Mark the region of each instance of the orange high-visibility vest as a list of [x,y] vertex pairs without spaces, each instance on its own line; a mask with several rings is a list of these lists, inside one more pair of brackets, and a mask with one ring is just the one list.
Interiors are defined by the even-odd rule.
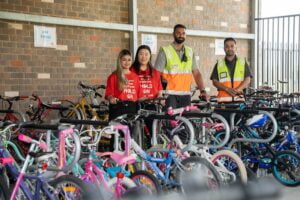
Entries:
[[191,48],[186,46],[185,45],[185,49],[186,61],[181,61],[176,51],[172,45],[168,45],[168,46],[162,48],[166,56],[166,66],[165,66],[162,74],[163,78],[167,80],[167,85],[166,92],[167,94],[180,95],[187,95],[192,93],[190,92],[193,78],[192,72],[193,52]]
[[[234,76],[230,78],[230,73],[226,64],[225,59],[219,60],[218,59],[217,69],[219,80],[220,84],[221,83],[225,86],[231,88],[235,88],[239,87],[242,82],[243,80],[244,82],[245,68],[245,59],[237,58],[236,64],[235,67]],[[230,94],[223,90],[219,90],[218,93],[218,101],[219,103],[224,102],[244,101],[246,100],[242,97],[238,96],[232,97]]]

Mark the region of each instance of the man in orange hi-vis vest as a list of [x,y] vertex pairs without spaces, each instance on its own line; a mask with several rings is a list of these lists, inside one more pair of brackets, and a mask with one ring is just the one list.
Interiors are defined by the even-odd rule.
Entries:
[[218,90],[218,94],[217,98],[219,103],[226,103],[241,102],[245,101],[243,94],[243,90],[249,86],[251,80],[252,74],[248,64],[245,59],[237,56],[236,53],[237,49],[236,46],[236,42],[234,38],[226,38],[224,41],[224,45],[225,57],[217,62],[215,66],[211,75],[211,79],[214,85]]
[[174,26],[173,32],[174,42],[166,46],[161,47],[158,55],[156,61],[155,66],[161,73],[163,81],[164,79],[167,83],[165,92],[168,96],[166,100],[166,107],[178,108],[190,105],[191,101],[191,89],[193,78],[194,78],[199,90],[200,90],[200,95],[206,98],[209,98],[205,90],[202,75],[199,70],[196,61],[193,49],[183,44],[186,38],[186,28],[183,24],[178,24]]

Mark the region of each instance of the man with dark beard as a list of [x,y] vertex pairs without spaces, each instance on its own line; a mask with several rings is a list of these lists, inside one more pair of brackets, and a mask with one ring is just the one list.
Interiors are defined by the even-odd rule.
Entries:
[[167,82],[166,90],[165,92],[168,96],[166,102],[166,107],[178,108],[190,105],[191,101],[191,87],[194,76],[194,78],[199,90],[200,90],[200,95],[207,99],[209,98],[205,90],[202,75],[199,70],[196,61],[195,56],[192,49],[184,44],[186,37],[186,28],[183,24],[178,24],[174,26],[173,32],[174,42],[167,46],[161,47],[158,55],[156,61],[155,66],[161,73],[163,80]]
[[214,86],[218,89],[218,94],[217,98],[219,103],[226,103],[241,102],[245,101],[243,94],[244,89],[249,86],[251,80],[252,74],[248,64],[245,59],[236,56],[237,47],[236,49],[236,42],[234,38],[226,38],[224,41],[224,45],[225,57],[217,62],[210,77],[212,81]]

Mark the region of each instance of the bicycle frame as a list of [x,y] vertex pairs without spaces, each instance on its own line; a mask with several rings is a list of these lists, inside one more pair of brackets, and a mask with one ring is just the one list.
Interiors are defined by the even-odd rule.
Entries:
[[[72,169],[72,167],[76,164],[80,157],[80,155],[81,149],[79,136],[75,133],[73,128],[66,128],[68,129],[61,130],[59,131],[58,140],[58,151],[57,149],[58,155],[58,162],[57,169],[52,169],[50,170],[57,171],[62,171],[67,172]],[[72,161],[69,159],[67,162],[66,142],[66,141],[65,137],[70,136],[71,134],[74,140],[74,148],[76,149],[74,157],[72,157]],[[46,142],[48,146],[47,152],[48,151],[49,152],[52,150],[50,146],[51,142],[51,135],[52,133],[49,129],[47,132],[47,138]]]
[[[165,153],[167,153],[167,158],[156,158],[149,155],[142,149],[140,147],[134,140],[131,141],[134,151],[136,151],[138,155],[140,155],[143,160],[147,163],[159,179],[162,180],[165,185],[178,186],[179,184],[171,180],[170,181],[171,164],[174,163],[178,166],[179,166],[179,163],[176,158],[176,153],[174,150],[170,149],[169,150],[164,152]],[[156,164],[165,164],[166,166],[165,172],[162,172]]]
[[[52,193],[48,190],[47,185],[47,180],[39,174],[35,176],[29,176],[25,173],[27,168],[28,168],[31,158],[32,157],[28,154],[26,157],[24,164],[20,172],[15,165],[16,164],[10,163],[11,164],[6,164],[6,168],[11,176],[18,179],[17,180],[15,186],[11,195],[10,200],[15,200],[16,195],[18,190],[21,188],[24,194],[28,200],[36,200],[40,199],[40,191],[42,191],[50,200],[54,200],[56,199]],[[36,180],[35,190],[34,193],[31,192],[33,187],[29,188],[25,181],[27,179],[32,180]],[[5,149],[4,148],[0,148],[0,157],[5,158],[9,158],[11,157],[9,152]],[[35,149],[37,145],[36,143],[32,143],[30,146],[30,152],[31,152]],[[39,147],[45,149],[46,149],[46,147],[45,143],[39,143]]]
[[[121,170],[121,171],[117,173],[117,180],[116,184],[114,188],[114,191],[110,188],[109,183],[110,182],[105,179],[104,171],[100,170],[99,166],[93,163],[94,152],[91,147],[97,144],[95,143],[100,142],[99,141],[101,137],[98,137],[96,142],[93,144],[89,144],[90,154],[86,163],[85,164],[85,173],[81,177],[82,180],[91,180],[93,184],[94,182],[99,188],[100,186],[99,181],[102,183],[107,191],[114,194],[112,198],[117,199],[121,198],[121,192],[124,188],[122,187],[121,180],[124,176],[124,175]],[[112,133],[115,134],[119,134],[115,131],[121,130],[124,132],[125,136],[125,149],[124,154],[121,155],[121,154],[113,152],[99,154],[100,157],[104,155],[109,155],[118,165],[122,165],[122,167],[120,168],[124,168],[126,164],[131,163],[135,161],[135,157],[133,157],[130,153],[131,141],[130,134],[128,126],[120,125],[112,125],[114,126],[107,127],[101,130],[102,132],[104,129],[108,129],[114,132]]]

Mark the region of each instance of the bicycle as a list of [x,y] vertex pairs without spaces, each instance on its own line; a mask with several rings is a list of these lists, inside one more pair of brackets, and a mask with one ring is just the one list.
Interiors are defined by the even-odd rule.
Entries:
[[[23,142],[30,143],[30,149],[25,159],[25,161],[20,171],[17,166],[14,162],[9,153],[3,146],[2,139],[0,140],[1,146],[0,151],[0,155],[3,164],[5,164],[6,173],[11,177],[12,177],[17,181],[10,196],[10,200],[13,200],[20,197],[24,197],[31,200],[36,199],[40,199],[44,196],[52,200],[63,198],[77,199],[81,199],[81,195],[87,191],[87,190],[83,183],[78,179],[72,176],[66,175],[49,182],[43,175],[44,170],[49,170],[46,164],[41,165],[36,168],[36,175],[28,174],[27,171],[29,168],[29,164],[32,158],[37,159],[40,157],[48,154],[48,152],[40,153],[38,149],[47,150],[48,146],[41,140],[35,140],[27,136],[21,134],[17,137]],[[10,124],[4,128],[1,132],[1,138],[5,136],[6,131],[14,127],[22,128],[22,124]],[[1,192],[10,192],[8,190]],[[0,188],[3,188],[3,184],[2,186]],[[8,185],[8,183],[4,183]]]

